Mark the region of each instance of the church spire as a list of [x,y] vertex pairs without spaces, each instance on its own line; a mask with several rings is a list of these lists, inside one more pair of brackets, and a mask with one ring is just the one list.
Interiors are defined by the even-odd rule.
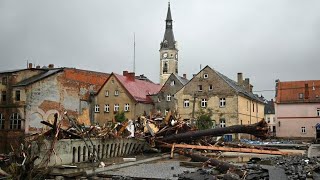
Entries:
[[161,43],[161,45],[160,49],[176,49],[175,44],[176,43],[175,41],[173,32],[172,27],[172,19],[170,5],[170,1],[168,4],[168,8],[166,20],[166,28],[163,40]]

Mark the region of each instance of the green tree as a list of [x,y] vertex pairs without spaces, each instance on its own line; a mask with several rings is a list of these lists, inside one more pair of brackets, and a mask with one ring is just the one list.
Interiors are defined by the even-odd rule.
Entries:
[[118,111],[115,115],[114,117],[116,121],[121,123],[125,121],[126,120],[125,113],[124,111],[119,111],[121,112]]
[[200,108],[200,110],[196,112],[196,118],[197,120],[196,125],[199,130],[207,129],[212,128],[212,127],[214,124],[212,119],[211,118],[212,114],[213,116],[213,110],[210,108]]

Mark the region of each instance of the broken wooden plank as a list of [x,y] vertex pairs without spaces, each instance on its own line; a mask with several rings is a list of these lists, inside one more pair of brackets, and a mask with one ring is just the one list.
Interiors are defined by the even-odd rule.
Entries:
[[266,139],[268,136],[268,128],[267,124],[263,119],[259,122],[251,125],[236,125],[227,127],[219,128],[209,129],[194,131],[190,131],[185,133],[175,134],[165,137],[159,137],[158,140],[165,142],[170,142],[174,141],[176,142],[189,141],[193,140],[198,139],[204,136],[221,136],[225,134],[238,133],[242,133],[254,135],[254,136],[262,139]]
[[[185,144],[174,144],[174,146],[176,148],[196,149],[209,150],[221,151],[230,152],[236,152],[249,153],[264,154],[283,155],[288,155],[293,153],[280,151],[266,150],[255,149],[245,148],[240,148],[226,147],[208,146],[193,145]],[[171,148],[173,145],[173,144],[162,144],[158,146],[160,147],[164,147]]]

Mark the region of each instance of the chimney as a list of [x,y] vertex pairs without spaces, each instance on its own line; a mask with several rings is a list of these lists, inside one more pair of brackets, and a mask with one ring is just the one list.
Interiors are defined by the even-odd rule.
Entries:
[[305,83],[305,99],[308,99],[309,97],[309,92],[308,83]]
[[243,84],[243,74],[239,72],[238,74],[237,72],[238,84],[241,85]]
[[54,68],[54,64],[49,64],[48,67],[50,69]]
[[253,85],[250,84],[249,87],[250,85],[250,91],[251,93],[253,89]]
[[187,78],[186,74],[183,74],[183,78],[187,79]]
[[245,78],[245,79],[243,84],[246,90],[249,91],[250,91],[250,82],[249,78]]
[[128,71],[123,71],[123,76],[127,76],[128,75]]
[[128,79],[128,80],[133,81],[135,81],[135,73],[133,72],[128,73],[130,72],[128,72],[126,76]]
[[28,65],[28,69],[31,69],[33,65],[34,64],[30,63]]

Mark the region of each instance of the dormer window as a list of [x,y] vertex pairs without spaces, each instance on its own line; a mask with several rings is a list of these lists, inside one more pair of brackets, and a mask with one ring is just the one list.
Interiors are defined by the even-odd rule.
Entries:
[[198,91],[202,91],[203,89],[202,90],[202,85],[198,85]]
[[173,81],[175,80],[171,81],[170,85],[173,86],[175,85],[175,81]]
[[204,79],[208,78],[208,74],[207,73],[203,75],[203,78],[206,78]]

